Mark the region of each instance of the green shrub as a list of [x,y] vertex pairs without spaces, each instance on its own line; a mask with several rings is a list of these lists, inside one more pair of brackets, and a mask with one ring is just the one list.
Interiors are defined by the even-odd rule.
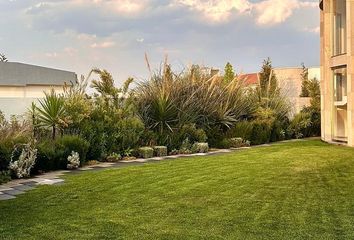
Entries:
[[288,132],[291,137],[294,138],[301,138],[305,137],[310,136],[311,131],[311,127],[312,123],[311,120],[311,116],[309,113],[305,112],[301,112],[297,114],[296,114],[290,124],[288,128]]
[[233,138],[229,139],[230,143],[230,147],[235,148],[245,147],[249,147],[250,145],[250,143],[247,139],[246,141],[241,138]]
[[150,147],[142,147],[138,149],[139,155],[141,157],[146,159],[147,158],[152,158],[154,154],[154,149]]
[[100,160],[106,158],[107,154],[107,149],[106,145],[107,140],[107,136],[104,132],[103,126],[101,122],[93,120],[87,120],[83,125],[82,130],[82,134],[83,138],[87,140],[90,144],[90,147],[87,154],[87,158],[90,160]]
[[208,143],[203,143],[197,142],[193,144],[191,148],[191,152],[194,153],[207,153],[209,151],[209,147]]
[[158,134],[151,130],[145,129],[142,133],[141,135],[139,144],[142,146],[153,146],[157,144],[158,140]]
[[135,148],[139,146],[139,141],[144,131],[144,126],[140,119],[133,117],[125,118],[112,123],[114,125],[108,127],[112,128],[111,133],[107,135],[107,144],[106,142],[108,152],[118,152],[120,153],[127,149],[131,149]]
[[287,120],[286,120],[282,122],[280,121],[274,121],[273,125],[272,126],[270,137],[270,142],[273,142],[285,140],[287,136],[286,129],[287,129],[289,125],[289,121]]
[[225,149],[232,148],[249,147],[250,145],[250,141],[246,140],[243,140],[243,139],[239,137],[240,138],[226,138],[221,141],[220,146]]
[[37,161],[34,168],[36,172],[40,170],[45,171],[62,169],[66,169],[67,165],[67,158],[71,153],[73,151],[79,153],[80,159],[80,164],[86,162],[86,157],[89,147],[89,143],[83,139],[78,136],[73,136],[67,135],[62,137],[55,140],[45,140],[38,144],[37,148],[38,148]]
[[64,156],[64,151],[63,147],[59,145],[56,141],[50,140],[47,140],[40,142],[37,146],[38,151],[37,156],[37,160],[33,170],[34,172],[43,171],[47,171],[61,169],[66,169],[67,164],[67,160]]
[[0,171],[4,171],[8,170],[8,167],[11,159],[11,155],[15,145],[20,144],[26,144],[24,143],[28,142],[28,138],[24,136],[19,136],[17,137],[11,137],[3,139],[0,140]]
[[227,149],[231,148],[231,145],[230,138],[225,138],[221,140],[218,145],[218,148]]
[[88,142],[80,137],[79,136],[71,135],[66,135],[62,137],[57,139],[56,141],[59,146],[62,146],[64,153],[64,157],[66,158],[70,155],[72,151],[79,153],[80,158],[80,162],[81,164],[86,162],[87,158],[86,158],[88,150],[90,146]]
[[193,152],[191,152],[192,144],[190,142],[189,138],[186,138],[182,143],[179,150],[178,149],[179,154],[189,154]]
[[167,153],[168,151],[166,146],[156,146],[152,149],[154,149],[154,156],[160,157],[167,156]]
[[178,155],[179,154],[179,150],[175,149],[174,149],[170,151],[169,154],[170,155]]
[[223,141],[225,137],[225,135],[223,129],[220,128],[220,126],[215,126],[209,129],[208,128],[207,134],[208,138],[208,142],[211,147],[222,148],[224,147],[225,142]]
[[11,155],[14,145],[12,141],[8,139],[6,139],[0,142],[0,171],[7,170],[8,168],[9,163],[11,159]]
[[270,141],[271,131],[272,131],[271,127],[268,122],[262,121],[253,121],[253,125],[252,132],[251,136],[250,141],[252,145],[258,145],[271,142]]
[[188,138],[190,143],[199,142],[206,142],[207,138],[207,136],[204,130],[202,129],[198,129],[195,124],[187,124],[182,126],[182,127],[171,134],[171,140],[169,146],[170,149],[181,149],[181,146],[184,141]]
[[3,170],[5,171],[0,171],[0,184],[6,183],[7,182],[11,180],[11,172],[8,170]]
[[107,155],[106,161],[109,162],[117,162],[121,160],[122,158],[123,157],[119,154],[113,152],[113,153],[108,156]]
[[237,122],[234,127],[230,128],[226,133],[226,137],[229,138],[241,138],[245,140],[250,140],[252,133],[253,125],[251,121],[239,121],[241,122]]

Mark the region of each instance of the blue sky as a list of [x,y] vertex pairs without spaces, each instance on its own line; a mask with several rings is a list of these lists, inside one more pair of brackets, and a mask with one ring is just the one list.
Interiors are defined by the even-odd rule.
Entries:
[[222,68],[229,60],[238,72],[250,72],[259,70],[262,60],[270,56],[274,66],[281,67],[299,66],[303,62],[309,66],[319,66],[319,9],[317,0],[165,0],[0,0],[0,10],[2,14],[0,25],[0,52],[5,53],[10,60],[74,71],[79,74],[87,74],[92,67],[104,68],[112,72],[115,79],[120,82],[130,76],[140,79],[148,78],[148,73],[144,58],[144,52],[148,54],[152,67],[157,69],[167,53],[170,62],[176,68],[183,68],[193,63]]

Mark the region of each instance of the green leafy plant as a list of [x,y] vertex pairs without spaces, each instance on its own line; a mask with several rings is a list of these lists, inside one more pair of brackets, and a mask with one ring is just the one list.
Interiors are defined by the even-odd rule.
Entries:
[[179,154],[188,154],[192,153],[191,148],[192,148],[192,144],[190,142],[189,138],[186,138],[182,143],[179,149]]
[[119,154],[114,152],[112,153],[108,156],[107,155],[106,161],[109,162],[117,162],[121,160],[122,158],[123,157]]
[[75,136],[65,135],[65,136],[58,138],[54,140],[45,140],[37,144],[38,151],[37,162],[35,166],[35,171],[46,171],[51,170],[66,169],[67,165],[67,158],[73,151],[78,153],[80,157],[80,164],[85,163],[87,159],[87,155],[89,147],[90,146],[88,142],[79,136]]
[[55,93],[52,89],[50,93],[45,93],[45,98],[40,100],[39,99],[39,103],[40,107],[37,108],[38,114],[38,126],[51,128],[52,134],[52,139],[55,139],[58,128],[60,130],[62,130],[65,125],[66,127],[65,115],[64,100],[63,96],[61,96]]
[[7,182],[11,180],[11,172],[8,170],[2,170],[4,171],[0,171],[0,184],[6,183]]

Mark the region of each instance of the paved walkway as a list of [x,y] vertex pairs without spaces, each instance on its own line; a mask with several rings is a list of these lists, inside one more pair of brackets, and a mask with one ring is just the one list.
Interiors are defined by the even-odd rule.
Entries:
[[[219,150],[211,152],[205,153],[192,154],[180,155],[175,155],[163,157],[157,157],[146,159],[138,159],[126,161],[121,161],[114,163],[103,162],[96,165],[83,167],[76,170],[66,170],[49,172],[44,174],[38,175],[32,178],[24,179],[19,179],[13,180],[2,185],[0,185],[0,200],[7,200],[16,198],[17,195],[23,194],[28,191],[40,185],[56,185],[64,183],[64,179],[61,178],[62,175],[67,174],[78,174],[83,172],[88,171],[100,170],[110,168],[120,168],[135,165],[141,165],[148,162],[155,162],[167,160],[171,160],[185,157],[202,156],[219,154],[231,152],[234,150]],[[239,149],[245,149],[244,147]]]

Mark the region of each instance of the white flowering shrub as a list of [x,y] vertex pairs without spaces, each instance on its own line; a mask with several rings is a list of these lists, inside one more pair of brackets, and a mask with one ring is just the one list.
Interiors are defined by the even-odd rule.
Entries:
[[[9,169],[13,171],[14,175],[18,178],[30,177],[30,172],[34,165],[37,157],[37,149],[34,149],[31,144],[24,144],[19,146],[18,146],[13,150],[10,163],[9,165]],[[19,156],[17,160],[15,160],[18,151],[22,148],[21,154]]]
[[67,168],[70,169],[77,169],[80,165],[80,157],[78,152],[71,151],[71,155],[69,155],[67,159],[68,161]]

